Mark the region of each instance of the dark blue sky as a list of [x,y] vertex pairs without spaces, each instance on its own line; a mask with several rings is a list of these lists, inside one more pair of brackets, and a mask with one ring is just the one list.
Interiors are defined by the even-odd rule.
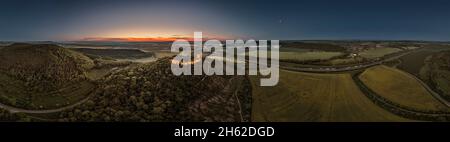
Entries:
[[207,35],[213,37],[231,37],[265,39],[282,39],[302,40],[315,39],[347,39],[396,40],[441,40],[450,41],[450,2],[445,0],[308,0],[302,0],[290,1],[286,0],[260,1],[220,1],[216,0],[210,1],[148,1],[126,0],[120,1],[90,0],[0,0],[0,40],[28,41],[33,40],[78,40],[86,38],[145,37],[189,36],[195,31],[202,31]]

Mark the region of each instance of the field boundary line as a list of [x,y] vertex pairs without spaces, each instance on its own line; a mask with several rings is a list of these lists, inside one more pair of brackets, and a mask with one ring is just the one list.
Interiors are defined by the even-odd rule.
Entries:
[[363,72],[359,72],[351,76],[360,90],[373,102],[377,105],[386,110],[392,113],[403,117],[406,118],[418,120],[431,121],[443,121],[450,120],[450,113],[444,112],[440,112],[432,111],[428,112],[417,110],[412,109],[395,103],[379,95],[363,83],[359,78],[359,75]]

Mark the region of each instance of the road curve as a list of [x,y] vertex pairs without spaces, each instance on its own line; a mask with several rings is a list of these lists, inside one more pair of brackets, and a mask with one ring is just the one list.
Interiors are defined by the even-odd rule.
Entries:
[[60,112],[68,109],[73,108],[81,104],[82,104],[87,101],[90,97],[89,95],[88,97],[87,97],[80,101],[71,105],[55,109],[41,110],[31,110],[19,108],[12,106],[7,105],[0,103],[0,108],[6,109],[12,113],[21,113],[36,114],[40,114],[51,113]]

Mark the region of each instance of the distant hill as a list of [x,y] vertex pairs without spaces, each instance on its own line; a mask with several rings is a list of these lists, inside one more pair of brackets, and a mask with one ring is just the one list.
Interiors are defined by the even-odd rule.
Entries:
[[89,47],[108,48],[122,48],[137,49],[156,50],[170,50],[170,49],[172,42],[110,42],[90,41],[76,41],[74,42],[62,42],[61,44],[65,47],[70,47],[74,48],[83,47]]
[[102,49],[82,48],[71,48],[71,49],[85,54],[92,57],[104,57],[118,59],[136,59],[149,57],[153,57],[155,55],[152,53],[144,52],[140,50],[136,49]]
[[0,72],[18,80],[25,82],[25,86],[31,90],[43,92],[44,91],[51,91],[63,87],[69,83],[85,80],[84,72],[88,69],[92,68],[94,65],[93,61],[89,58],[81,54],[61,47],[56,45],[48,44],[34,44],[16,43],[0,49]]
[[94,95],[87,102],[73,110],[67,111],[61,114],[60,121],[250,121],[251,96],[249,82],[245,76],[207,76],[203,75],[193,76],[177,76],[173,75],[170,69],[170,58],[163,58],[153,63],[145,64],[113,73],[100,81],[99,86]]

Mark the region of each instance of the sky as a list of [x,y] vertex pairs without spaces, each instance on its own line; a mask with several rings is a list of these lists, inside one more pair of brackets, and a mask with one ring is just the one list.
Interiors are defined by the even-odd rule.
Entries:
[[182,38],[191,38],[194,31],[202,31],[205,38],[228,39],[251,39],[286,40],[349,40],[353,39],[366,40],[415,40],[450,41],[450,1],[446,0],[294,0],[222,0],[167,0],[163,1],[151,0],[15,0],[0,0],[0,41],[56,41],[107,40],[143,41],[150,40],[170,40]]

